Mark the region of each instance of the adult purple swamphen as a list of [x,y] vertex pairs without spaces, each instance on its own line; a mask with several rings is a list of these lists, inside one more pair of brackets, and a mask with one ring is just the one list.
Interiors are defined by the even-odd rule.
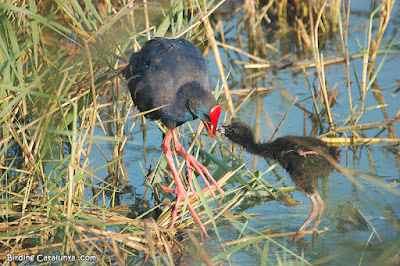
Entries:
[[[209,178],[221,195],[225,194],[206,168],[197,161],[193,155],[188,154],[179,142],[175,128],[184,123],[198,118],[203,121],[210,138],[215,136],[221,108],[211,93],[211,80],[206,61],[200,51],[189,41],[182,39],[155,38],[147,42],[140,51],[132,54],[127,67],[124,71],[125,78],[129,79],[128,86],[133,100],[138,109],[142,112],[160,108],[150,113],[146,116],[153,120],[160,120],[168,129],[162,143],[162,147],[175,182],[175,190],[162,186],[162,191],[173,193],[177,195],[176,205],[173,211],[170,228],[173,228],[180,202],[185,199],[187,192],[180,178],[174,162],[171,147],[171,140],[173,140],[177,154],[185,160],[187,166],[188,182],[193,194],[197,197],[192,180],[192,166],[202,178],[214,197],[215,193],[205,175]],[[207,237],[206,230],[191,204],[188,201],[188,209]]]
[[[340,159],[340,152],[337,147],[330,147],[323,141],[314,137],[292,136],[286,136],[280,137],[271,142],[257,142],[254,137],[253,131],[248,125],[241,122],[236,122],[230,125],[221,127],[217,130],[225,135],[231,141],[244,147],[249,152],[267,158],[275,160],[286,170],[297,187],[309,197],[312,203],[312,209],[309,216],[297,231],[300,233],[305,230],[312,221],[316,219],[311,230],[318,231],[318,227],[323,217],[326,210],[326,206],[318,191],[318,179],[329,175],[335,169],[334,164],[338,163]],[[301,238],[302,234],[298,234],[293,237],[294,242]]]

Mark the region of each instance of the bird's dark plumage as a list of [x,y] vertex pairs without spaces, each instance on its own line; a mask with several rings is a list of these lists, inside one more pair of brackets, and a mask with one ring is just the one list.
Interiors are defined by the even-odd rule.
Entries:
[[[131,55],[128,66],[123,71],[125,78],[129,79],[128,86],[133,100],[138,109],[143,112],[157,108],[146,116],[154,120],[161,120],[168,130],[162,143],[163,150],[175,182],[175,189],[161,186],[163,191],[177,194],[176,204],[171,216],[171,229],[174,225],[180,204],[186,197],[188,193],[183,185],[175,165],[171,149],[171,141],[173,141],[176,153],[186,161],[188,176],[188,182],[193,193],[197,198],[192,181],[192,167],[200,174],[211,193],[215,198],[214,188],[224,195],[223,191],[218,185],[207,169],[196,160],[193,155],[188,154],[179,142],[175,128],[183,123],[199,118],[204,124],[210,138],[214,137],[220,114],[221,108],[211,93],[212,88],[210,76],[205,58],[193,44],[183,39],[156,38],[147,42],[140,51]],[[205,228],[190,202],[186,205],[206,236],[208,235]],[[213,189],[206,177],[206,175],[214,185]]]
[[313,228],[316,230],[325,210],[325,206],[318,192],[318,178],[325,177],[332,173],[335,168],[334,164],[338,163],[340,159],[340,151],[335,147],[331,147],[321,140],[313,137],[293,136],[283,136],[271,142],[257,142],[254,137],[253,131],[248,125],[241,122],[236,122],[232,124],[217,129],[233,142],[242,146],[249,152],[263,157],[275,160],[288,172],[291,178],[298,188],[306,194],[313,201],[313,210],[310,216],[299,230],[300,231],[304,230],[307,226],[317,215],[318,210],[314,210],[314,205],[320,205],[321,209]]
[[[224,135],[233,142],[243,146],[249,152],[267,158],[275,160],[287,171],[298,188],[305,193],[313,193],[317,187],[317,179],[329,175],[335,168],[326,157],[330,158],[337,162],[340,160],[340,153],[337,147],[330,147],[323,141],[317,138],[312,137],[294,136],[283,136],[271,142],[256,142],[254,138],[254,134],[249,126],[240,122],[236,122],[228,126],[223,126]],[[299,154],[299,151],[307,152],[308,151],[315,151],[317,154],[303,156]]]
[[197,48],[189,41],[181,39],[156,38],[147,42],[140,51],[131,55],[128,66],[124,71],[125,78],[129,79],[128,87],[133,100],[140,111],[146,111],[166,105],[166,106],[147,115],[150,119],[157,120],[161,120],[165,126],[172,129],[188,121],[199,118],[204,121],[210,122],[209,112],[218,103],[211,94],[211,81],[206,60]]

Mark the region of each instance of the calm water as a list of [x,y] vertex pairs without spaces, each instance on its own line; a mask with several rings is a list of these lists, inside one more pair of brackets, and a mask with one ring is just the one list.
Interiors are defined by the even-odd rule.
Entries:
[[[315,263],[326,258],[330,265],[357,265],[362,257],[361,264],[373,264],[386,250],[393,248],[392,253],[399,253],[400,237],[399,231],[394,228],[393,223],[400,223],[400,200],[396,194],[375,184],[379,182],[399,192],[397,185],[400,180],[399,171],[400,158],[399,147],[390,147],[386,144],[342,147],[342,165],[355,171],[354,175],[363,188],[357,187],[343,175],[335,172],[320,188],[328,209],[320,228],[327,226],[330,231],[314,238],[307,235],[295,246],[285,238],[275,240],[298,254],[303,251],[306,259]],[[252,95],[238,113],[239,118],[253,125],[260,123],[260,139],[269,139],[291,103],[287,96],[299,97],[299,101],[309,98],[310,93],[303,74],[290,68],[268,73],[257,82],[260,87],[276,88],[266,93]],[[289,195],[301,203],[294,207],[289,207],[273,201],[247,208],[244,212],[257,214],[247,225],[259,231],[276,226],[275,232],[295,231],[308,216],[311,209],[311,201],[301,192],[295,191]],[[131,136],[125,150],[126,155],[123,160],[136,193],[141,196],[144,191],[144,177],[141,166],[149,167],[149,163],[153,157],[157,160],[162,152],[161,147],[162,134],[153,122],[147,122],[147,157],[143,157],[143,137],[141,133]],[[325,67],[328,86],[339,93],[336,105],[332,108],[336,125],[341,126],[349,114],[345,68],[344,63]],[[349,53],[359,53],[358,43],[364,44],[369,18],[369,6],[362,1],[352,1],[352,11],[349,34]],[[302,135],[310,132],[312,125],[301,109],[294,106],[277,136],[289,134]],[[386,88],[396,83],[395,79],[399,79],[400,59],[395,55],[389,55],[377,78],[379,88]],[[229,62],[221,48],[226,66],[232,70],[229,81],[231,89],[251,88],[241,83],[249,72],[239,64],[231,63],[239,59],[235,53],[229,51]],[[230,263],[240,265],[260,265],[264,242],[236,253],[230,257]],[[388,117],[393,118],[399,110],[397,87],[384,90],[384,95]],[[371,236],[373,230],[352,222],[344,210],[353,210],[353,206],[379,234]],[[362,71],[362,59],[353,60],[355,72],[351,70],[353,100],[359,98],[355,75],[360,79]],[[264,177],[273,185],[282,182],[278,186],[294,186],[287,174],[278,167],[277,170],[283,181],[278,180],[274,174],[268,172]],[[365,113],[359,124],[386,120],[381,109],[371,109]],[[400,10],[398,4],[394,7],[392,19],[384,39],[383,44],[392,38],[399,25],[397,18]],[[341,56],[341,49],[338,42],[330,40],[327,48],[323,51],[325,59]],[[224,241],[237,239],[239,233],[231,228],[231,225],[220,223],[220,233]],[[214,257],[221,252],[217,245],[221,243],[213,236],[207,246],[210,257]],[[212,54],[209,54],[209,65],[216,85],[219,75]],[[366,107],[373,107],[379,104],[370,90],[367,95]],[[269,255],[272,263],[276,261],[275,251],[280,252],[280,248],[271,243]],[[260,157],[255,166],[257,170],[264,171],[270,166]],[[238,33],[232,30],[226,37],[227,43],[234,45]],[[101,155],[93,153],[94,167],[101,166],[104,162]],[[375,137],[383,128],[363,131],[366,137]],[[284,37],[278,35],[271,43],[279,49]],[[254,157],[244,152],[243,161],[247,161],[250,168],[253,163]],[[300,103],[308,110],[314,110],[312,101],[309,99]],[[225,26],[229,28],[239,22],[241,13]],[[290,255],[279,253],[284,263],[294,259]],[[123,198],[123,203],[132,204],[133,196],[129,194]],[[314,69],[308,69],[308,77],[312,82]],[[386,129],[379,137],[387,138],[389,133]],[[259,122],[256,119],[256,109],[261,110]],[[397,134],[400,128],[397,121],[393,126]],[[292,56],[290,60],[297,62],[302,59]],[[372,245],[367,249],[363,248],[368,241]],[[134,131],[140,131],[139,121]],[[376,67],[382,59],[381,55],[377,60]],[[392,50],[400,50],[398,44]],[[368,181],[361,176],[369,175]],[[191,122],[195,127],[198,122]],[[233,96],[236,101],[239,96]],[[396,221],[391,222],[390,217]],[[267,59],[273,61],[272,57]]]

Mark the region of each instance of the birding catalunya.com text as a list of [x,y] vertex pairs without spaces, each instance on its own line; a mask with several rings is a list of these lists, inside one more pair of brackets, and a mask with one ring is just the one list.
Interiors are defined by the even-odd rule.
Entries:
[[73,255],[52,255],[38,254],[28,255],[24,254],[20,255],[7,254],[6,257],[7,262],[61,262],[66,262],[85,261],[92,262],[97,260],[97,257],[94,255],[82,255],[78,257]]

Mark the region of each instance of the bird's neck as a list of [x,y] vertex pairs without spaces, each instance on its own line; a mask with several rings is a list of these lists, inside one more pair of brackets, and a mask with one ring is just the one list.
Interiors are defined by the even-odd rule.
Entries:
[[248,141],[246,145],[244,145],[245,149],[250,153],[261,156],[266,158],[275,159],[273,147],[271,143],[272,142],[263,142],[255,141],[255,139],[251,139],[253,140]]
[[216,99],[212,96],[210,92],[203,88],[199,82],[190,82],[181,87],[178,93],[178,98],[180,102],[184,102],[187,108],[193,116],[200,118],[201,120],[205,120],[204,114],[209,114],[211,108],[217,105]]
[[241,139],[236,139],[235,142],[240,145],[244,147],[244,149],[248,151],[249,153],[261,156],[272,159],[275,159],[274,154],[273,146],[272,146],[271,142],[260,142],[255,140],[254,135]]

